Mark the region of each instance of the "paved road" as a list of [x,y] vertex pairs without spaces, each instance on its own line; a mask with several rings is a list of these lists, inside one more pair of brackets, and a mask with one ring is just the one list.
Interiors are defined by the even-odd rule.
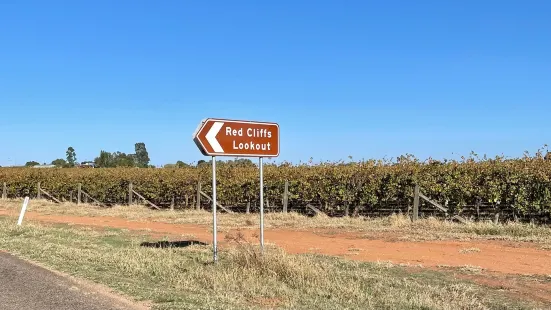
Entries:
[[17,258],[10,254],[0,251],[0,309],[5,310],[90,310],[105,310],[136,309],[132,305],[119,299],[94,290],[91,286],[80,284],[72,280]]

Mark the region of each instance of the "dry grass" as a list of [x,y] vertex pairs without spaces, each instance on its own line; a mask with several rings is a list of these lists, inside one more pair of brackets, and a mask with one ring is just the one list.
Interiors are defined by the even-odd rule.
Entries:
[[[211,211],[188,209],[190,210],[154,210],[140,205],[129,206],[125,205],[108,208],[103,208],[92,205],[78,205],[69,203],[55,204],[45,200],[31,200],[28,207],[28,211],[34,211],[43,214],[85,216],[108,216],[124,218],[129,220],[144,221],[156,221],[170,223],[182,223],[204,225],[212,225],[212,215]],[[265,213],[265,222],[266,228],[296,228],[300,229],[323,228],[361,230],[365,223],[364,218],[331,218],[327,216],[308,217],[292,212],[287,214],[279,213]],[[256,228],[259,224],[259,214],[252,214],[236,213],[232,214],[220,213],[218,217],[218,224],[221,229],[239,227],[245,227]],[[22,200],[0,201],[0,209],[5,209],[17,213],[21,208]]]
[[[542,226],[520,223],[494,224],[490,222],[471,222],[467,224],[440,220],[433,218],[423,219],[414,223],[406,215],[393,215],[388,217],[378,218],[351,217],[333,218],[323,215],[312,217],[303,216],[297,213],[265,213],[265,228],[281,228],[301,230],[324,229],[323,234],[342,232],[365,232],[365,238],[372,238],[374,233],[391,234],[402,240],[414,241],[443,240],[451,239],[460,240],[485,239],[492,240],[505,240],[540,243],[546,249],[551,248],[551,228],[547,226]],[[170,223],[181,223],[203,225],[212,225],[212,215],[209,211],[197,210],[179,210],[175,211],[165,210],[152,210],[143,206],[117,206],[110,208],[103,208],[90,205],[62,204],[56,204],[43,200],[31,200],[28,210],[38,212],[42,214],[83,216],[111,216],[136,221],[152,221]],[[218,217],[218,229],[223,232],[236,227],[247,229],[257,229],[259,222],[259,214],[244,214],[236,213],[232,214],[220,213]],[[21,200],[0,201],[0,208],[17,214],[21,207]]]
[[477,273],[477,274],[482,272],[483,270],[484,269],[478,266],[465,265],[460,268],[461,271],[472,273]]
[[503,224],[495,224],[491,222],[470,222],[463,224],[455,222],[439,220],[435,218],[431,218],[420,220],[412,223],[408,217],[401,215],[393,215],[388,217],[368,220],[369,226],[372,230],[384,232],[389,232],[400,235],[400,239],[412,241],[443,240],[451,239],[460,240],[486,239],[489,240],[507,240],[521,242],[534,242],[546,245],[551,245],[551,227],[521,223],[510,222]]
[[0,248],[43,263],[53,268],[105,284],[140,301],[151,300],[156,309],[262,309],[271,308],[294,309],[500,309],[519,306],[504,296],[495,299],[488,289],[482,289],[473,284],[452,279],[442,274],[427,271],[411,274],[400,268],[387,263],[371,264],[314,255],[290,255],[278,248],[269,245],[263,255],[257,247],[246,242],[239,236],[227,236],[234,246],[222,251],[218,264],[211,264],[210,247],[193,245],[185,248],[152,248],[139,246],[143,238],[118,230],[98,231],[87,228],[74,228],[66,225],[44,226],[28,222],[22,227],[15,226],[12,221],[0,218]]
[[473,253],[477,252],[475,253],[482,251],[478,248],[465,248],[467,249],[462,249],[458,251],[463,254],[468,253]]

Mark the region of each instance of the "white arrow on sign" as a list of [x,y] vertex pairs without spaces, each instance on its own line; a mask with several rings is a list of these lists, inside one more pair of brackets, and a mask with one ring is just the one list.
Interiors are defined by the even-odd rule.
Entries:
[[223,153],[224,151],[223,149],[216,138],[216,136],[224,124],[223,122],[215,122],[208,132],[205,136],[207,140],[212,147],[214,151],[215,152],[219,153]]

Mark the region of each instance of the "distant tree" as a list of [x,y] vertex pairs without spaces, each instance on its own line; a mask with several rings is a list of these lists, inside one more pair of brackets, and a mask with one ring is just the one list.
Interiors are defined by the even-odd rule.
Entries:
[[189,167],[191,165],[184,163],[185,162],[179,160],[179,161],[176,162],[176,167],[179,168]]
[[162,167],[165,168],[179,168],[190,167],[190,165],[185,163],[184,162],[179,160],[174,164],[166,164]]
[[[216,160],[216,163],[217,167],[232,166],[246,166],[250,165],[255,166],[250,160],[245,159],[243,160],[234,160],[236,161],[231,160],[227,161],[221,160]],[[212,160],[204,161],[206,160],[199,160],[196,165],[197,167],[204,166],[211,166],[212,164]]]
[[69,147],[66,152],[67,164],[67,166],[72,167],[74,167],[77,159],[76,157],[76,153],[73,147]]
[[148,167],[150,160],[145,144],[145,143],[141,142],[135,144],[135,157],[136,163],[138,167]]
[[41,164],[35,161],[30,161],[25,164],[26,167],[30,167],[38,165],[39,165]]
[[551,161],[551,152],[547,152],[545,158],[545,160],[547,160]]
[[57,159],[53,161],[52,160],[51,164],[56,166],[59,167],[66,167],[67,165],[67,163],[65,159]]
[[[99,156],[94,159],[95,166],[102,168],[119,167],[137,167],[137,162],[135,154],[127,154],[119,151],[111,153],[102,150]],[[149,167],[147,165],[143,167]]]
[[113,158],[114,167],[134,167],[136,166],[136,162],[134,154],[127,154],[120,152],[116,152],[112,154]]
[[103,150],[101,150],[99,156],[95,158],[94,162],[97,167],[106,168],[110,167],[114,167],[114,163],[113,156],[112,154]]
[[[249,159],[242,158],[240,159],[230,160],[225,163],[226,164],[231,166],[240,167],[253,167],[256,165]],[[218,165],[218,160],[217,163]]]

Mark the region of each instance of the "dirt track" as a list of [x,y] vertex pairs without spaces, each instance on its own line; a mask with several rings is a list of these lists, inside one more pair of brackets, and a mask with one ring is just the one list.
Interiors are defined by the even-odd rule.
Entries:
[[[278,230],[265,230],[265,242],[275,244],[283,248],[290,253],[317,253],[331,255],[344,256],[354,260],[367,261],[388,261],[397,264],[421,265],[425,267],[432,267],[449,266],[453,267],[470,266],[479,267],[486,270],[506,274],[539,275],[551,275],[551,251],[539,249],[534,245],[499,241],[471,241],[467,242],[453,241],[438,241],[416,242],[392,241],[384,236],[377,236],[376,240],[367,239],[356,233],[334,233],[334,231],[320,230],[318,232],[276,229]],[[154,222],[136,222],[114,217],[91,217],[44,215],[34,212],[28,212],[24,218],[53,223],[70,223],[78,225],[120,228],[135,230],[147,230],[151,233],[169,235],[173,240],[182,239],[185,235],[188,240],[192,234],[194,240],[206,242],[211,242],[212,234],[208,226]],[[219,233],[220,247],[225,246],[224,237],[227,233],[234,233],[241,231],[246,238],[252,241],[257,240],[258,230],[245,229]],[[462,253],[462,249],[478,249],[479,251]],[[10,213],[4,210],[0,210],[0,215]]]

